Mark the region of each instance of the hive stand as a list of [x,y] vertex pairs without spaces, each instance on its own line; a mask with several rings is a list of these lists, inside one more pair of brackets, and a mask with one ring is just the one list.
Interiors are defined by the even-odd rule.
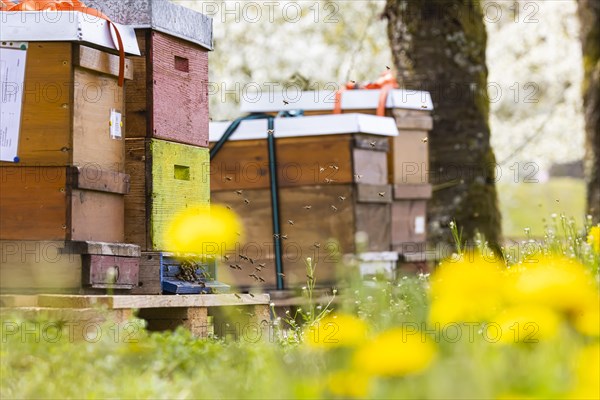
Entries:
[[0,295],[0,318],[4,321],[10,321],[12,315],[20,315],[27,319],[40,321],[45,318],[49,321],[66,321],[74,323],[75,335],[91,323],[113,322],[124,323],[133,317],[137,310],[137,316],[147,321],[147,328],[151,331],[169,330],[182,326],[190,330],[193,335],[200,338],[206,338],[212,333],[219,337],[253,342],[270,338],[270,297],[266,294],[211,294],[207,295],[178,295],[168,296],[142,295],[138,296],[116,295],[85,296],[75,295],[42,295],[34,296]]

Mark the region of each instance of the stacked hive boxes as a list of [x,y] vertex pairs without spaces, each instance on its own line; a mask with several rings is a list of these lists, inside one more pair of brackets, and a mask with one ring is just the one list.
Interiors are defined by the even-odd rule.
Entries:
[[[358,251],[382,252],[389,250],[391,243],[390,230],[392,195],[392,186],[388,184],[387,153],[389,149],[388,138],[397,135],[394,119],[360,114],[275,118],[274,125],[281,233],[284,286],[289,288],[299,286],[307,281],[305,260],[309,256],[317,266],[316,277],[318,284],[334,283],[341,255]],[[242,216],[246,230],[246,241],[238,248],[228,249],[226,263],[234,267],[239,264],[242,270],[231,268],[230,282],[242,287],[255,286],[274,289],[276,281],[269,167],[267,141],[267,122],[263,120],[244,121],[211,161],[211,186],[213,202],[226,204]],[[221,138],[229,123],[211,123],[211,143]],[[356,240],[357,232],[365,232],[366,239],[363,244]],[[240,259],[240,255],[252,260]]]
[[[390,249],[399,253],[406,261],[424,262],[426,242],[426,204],[432,193],[431,186],[428,182],[428,133],[432,128],[431,112],[433,108],[430,94],[426,92],[398,90],[391,90],[387,96],[386,115],[395,118],[399,134],[390,138],[388,160],[389,183],[394,186],[391,210],[391,242]],[[334,96],[327,92],[304,92],[294,101],[288,100],[288,105],[283,106],[285,99],[281,95],[261,96],[258,101],[242,102],[241,110],[245,112],[253,112],[276,113],[285,109],[302,109],[305,115],[314,115],[331,114],[334,109]],[[349,90],[342,93],[341,107],[342,113],[355,113],[376,114],[380,90]]]
[[165,233],[170,220],[180,211],[188,207],[209,204],[210,194],[208,139],[208,97],[206,89],[208,78],[208,51],[212,49],[212,20],[206,16],[164,0],[141,1],[131,0],[87,1],[117,22],[135,26],[142,57],[134,60],[134,76],[126,97],[126,109],[128,116],[125,162],[127,173],[131,175],[131,191],[125,198],[125,237],[127,241],[138,244],[142,249],[140,273],[141,286],[133,292],[146,294],[161,293],[160,270],[164,252],[169,250]]
[[[136,284],[139,247],[124,244],[124,195],[129,191],[129,176],[124,173],[125,149],[121,126],[124,116],[124,88],[118,86],[119,61],[106,21],[95,19],[78,12],[56,12],[50,20],[40,12],[16,13],[3,13],[2,29],[3,41],[21,41],[26,51],[24,76],[23,93],[17,158],[0,164],[1,189],[0,193],[1,287],[3,291],[24,290],[50,290],[79,291],[81,287],[129,289]],[[136,41],[129,40],[134,31],[120,25],[126,52],[139,55]],[[131,62],[125,60],[125,79],[132,79]]]

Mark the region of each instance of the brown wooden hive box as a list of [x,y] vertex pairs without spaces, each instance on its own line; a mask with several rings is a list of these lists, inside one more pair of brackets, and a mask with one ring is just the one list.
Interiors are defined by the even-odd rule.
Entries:
[[[430,93],[413,90],[403,90],[397,89],[389,92],[386,105],[385,115],[395,119],[399,134],[390,140],[390,150],[388,154],[389,174],[389,182],[395,184],[425,184],[429,181],[428,176],[429,165],[428,142],[428,132],[433,128],[433,119],[431,115],[433,105]],[[282,111],[294,109],[303,110],[305,115],[325,115],[333,113],[335,95],[330,92],[316,92],[306,91],[283,107],[285,98],[281,93],[269,94],[262,94],[257,101],[250,101],[242,99],[241,109],[245,112],[261,112],[273,114]],[[342,93],[341,113],[351,113],[376,114],[380,90],[349,90]]]
[[[76,166],[100,168],[122,172],[124,168],[124,137],[113,137],[109,129],[111,110],[122,113],[124,122],[125,104],[124,88],[118,86],[118,75],[119,57],[98,49],[70,42],[30,42],[27,52],[21,126],[18,152],[19,160],[17,164],[2,162],[0,165],[39,166]],[[131,61],[125,60],[125,78],[130,80],[133,76]]]
[[[281,227],[282,231],[283,267],[285,286],[290,287],[300,286],[307,281],[305,258],[310,257],[317,264],[316,279],[319,284],[335,283],[341,258],[345,254],[360,251],[388,251],[391,243],[391,214],[392,188],[387,182],[387,161],[388,137],[397,134],[393,119],[354,114],[356,115],[281,118],[275,119],[275,129]],[[266,121],[245,121],[211,162],[211,202],[225,204],[239,214],[246,229],[244,242],[236,249],[229,249],[226,260],[220,265],[219,280],[235,286],[259,286],[271,288],[275,286],[276,277],[274,263],[271,201],[266,134]],[[228,124],[212,124],[211,137],[216,142]],[[363,245],[356,242],[357,232],[364,232],[369,240]],[[261,272],[254,271],[263,262],[266,268]],[[239,257],[240,254],[252,259],[254,263]],[[250,276],[253,272],[266,281]]]
[[391,241],[393,250],[401,254],[413,252],[417,249],[425,250],[424,244],[427,238],[426,233],[426,205],[432,194],[432,188],[430,184],[410,184],[408,185],[394,185],[394,196],[391,208],[392,228]]
[[129,191],[129,175],[100,169],[75,167],[16,167],[0,166],[0,239],[21,240],[71,240],[113,242],[122,242],[124,238],[124,194]]

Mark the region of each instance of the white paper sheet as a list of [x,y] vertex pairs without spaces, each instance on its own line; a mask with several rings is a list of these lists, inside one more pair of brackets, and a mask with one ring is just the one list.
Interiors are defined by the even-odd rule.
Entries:
[[26,51],[19,48],[0,47],[0,161],[18,162],[18,147],[20,131],[22,107],[24,76],[25,74]]

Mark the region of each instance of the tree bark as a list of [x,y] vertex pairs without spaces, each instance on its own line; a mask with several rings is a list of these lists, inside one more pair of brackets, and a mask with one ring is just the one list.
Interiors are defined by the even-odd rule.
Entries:
[[584,161],[587,187],[587,209],[595,224],[600,223],[600,40],[600,2],[596,0],[579,0],[578,5],[578,12],[580,23],[580,33],[582,45],[584,76],[582,88],[586,131],[586,149]]
[[477,232],[483,234],[493,249],[497,249],[501,236],[501,218],[497,202],[495,157],[490,144],[489,109],[489,99],[487,93],[487,70],[485,54],[487,38],[480,2],[465,0],[432,1],[428,0],[387,0],[384,16],[388,19],[388,32],[394,63],[398,73],[398,80],[402,88],[426,90],[431,93],[434,104],[434,127],[429,136],[430,152],[429,180],[434,185],[434,192],[428,208],[428,239],[431,244],[452,243],[448,226],[453,219],[462,230],[464,240],[472,240]]

